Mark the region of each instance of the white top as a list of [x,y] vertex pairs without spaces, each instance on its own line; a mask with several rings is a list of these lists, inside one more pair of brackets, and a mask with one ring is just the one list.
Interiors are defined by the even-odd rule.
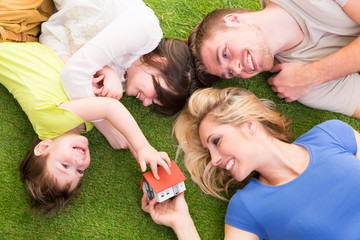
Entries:
[[92,79],[95,73],[107,65],[114,69],[117,73],[122,81],[126,82],[123,76],[126,69],[143,55],[150,52],[156,48],[162,37],[162,31],[160,27],[159,22],[153,11],[140,0],[53,0],[58,11],[50,17],[48,21],[42,24],[42,33],[40,37],[40,42],[52,48],[58,55],[65,54],[72,56],[66,63],[60,74],[63,87],[69,98],[73,100],[78,98],[95,96],[92,87]]

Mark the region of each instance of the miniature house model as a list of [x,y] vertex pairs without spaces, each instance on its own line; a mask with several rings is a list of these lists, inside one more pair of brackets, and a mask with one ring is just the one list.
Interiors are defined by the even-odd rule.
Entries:
[[153,175],[151,171],[144,174],[142,179],[141,188],[145,192],[147,192],[148,198],[150,201],[155,197],[158,202],[162,202],[186,190],[184,182],[186,178],[181,171],[174,161],[172,160],[170,170],[172,175],[168,175],[163,167],[158,167],[158,174],[161,180],[156,180]]

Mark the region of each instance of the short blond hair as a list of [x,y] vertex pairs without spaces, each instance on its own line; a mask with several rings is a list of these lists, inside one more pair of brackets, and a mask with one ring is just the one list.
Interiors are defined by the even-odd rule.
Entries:
[[217,76],[212,75],[208,72],[203,64],[203,60],[200,53],[204,40],[209,39],[212,35],[221,31],[224,32],[231,27],[228,27],[223,19],[227,15],[233,13],[245,13],[254,11],[249,9],[229,8],[223,8],[221,9],[216,9],[208,14],[199,22],[198,22],[190,33],[188,39],[188,44],[193,58],[195,69],[195,73],[197,78],[200,83],[207,87],[211,86],[216,82],[221,80],[221,78]]
[[289,129],[290,120],[276,111],[275,110],[275,105],[272,101],[265,99],[260,99],[248,90],[241,88],[231,87],[223,89],[207,88],[196,91],[190,98],[187,107],[181,113],[174,123],[173,130],[179,145],[179,151],[184,153],[184,164],[194,182],[206,193],[224,200],[227,199],[220,193],[224,191],[228,196],[228,191],[230,187],[236,186],[241,188],[245,186],[251,177],[257,177],[259,173],[253,172],[244,181],[238,182],[227,170],[212,166],[210,152],[202,146],[199,134],[199,126],[203,119],[208,115],[212,115],[218,123],[223,124],[239,125],[249,120],[254,120],[260,122],[271,136],[285,142],[290,142],[291,136]]

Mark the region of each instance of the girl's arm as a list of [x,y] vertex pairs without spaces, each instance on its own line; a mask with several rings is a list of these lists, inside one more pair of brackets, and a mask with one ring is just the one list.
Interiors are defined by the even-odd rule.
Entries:
[[142,172],[146,171],[146,164],[149,163],[155,178],[159,179],[157,171],[157,165],[163,166],[170,176],[169,166],[165,163],[167,162],[170,166],[170,160],[168,156],[165,152],[157,152],[148,142],[135,120],[127,109],[118,101],[112,98],[96,97],[84,98],[72,101],[62,103],[59,107],[71,111],[86,121],[92,121],[100,119],[106,119],[125,137],[127,141],[133,148],[136,153],[138,164],[139,162]]
[[[117,74],[112,68],[108,66],[104,66],[104,68],[98,71],[93,79],[92,83],[95,95],[105,97],[110,97],[118,100],[122,97],[123,93],[123,89],[121,80]],[[99,83],[101,82],[102,84]]]

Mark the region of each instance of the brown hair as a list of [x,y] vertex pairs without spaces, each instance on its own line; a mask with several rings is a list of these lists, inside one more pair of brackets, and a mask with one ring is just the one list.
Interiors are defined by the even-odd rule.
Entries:
[[[186,43],[178,39],[163,38],[160,42],[156,49],[142,57],[143,62],[160,70],[161,73],[164,80],[171,91],[168,91],[162,88],[153,75],[153,82],[158,99],[164,106],[154,105],[153,110],[158,113],[165,116],[172,116],[182,109],[191,93],[198,88],[195,81],[194,69],[191,56],[190,51]],[[163,64],[153,60],[153,57],[162,57],[167,59],[167,64]]]
[[195,72],[199,82],[200,82],[205,86],[211,86],[222,78],[212,75],[206,71],[205,67],[202,63],[202,59],[200,53],[201,48],[204,41],[212,36],[215,32],[220,30],[223,31],[227,30],[229,27],[225,23],[223,19],[226,15],[233,13],[242,13],[254,11],[249,9],[239,9],[226,8],[222,9],[217,9],[209,13],[198,23],[194,27],[189,36],[188,41],[189,47],[194,59]]
[[34,151],[35,147],[42,141],[36,136],[32,145],[23,159],[20,165],[21,178],[25,185],[25,187],[31,198],[30,209],[37,213],[41,212],[44,214],[50,214],[57,213],[81,191],[81,185],[79,184],[73,191],[69,191],[70,185],[67,186],[63,189],[58,189],[56,179],[47,172],[47,156],[35,156]]
[[194,182],[199,185],[202,191],[224,200],[227,199],[220,194],[223,190],[227,195],[229,188],[236,186],[242,188],[247,184],[250,178],[259,176],[257,172],[253,172],[243,181],[239,182],[227,171],[218,167],[214,167],[211,163],[211,157],[209,151],[203,147],[200,139],[199,132],[200,123],[208,115],[212,115],[219,124],[229,124],[237,126],[249,120],[254,120],[261,123],[270,136],[285,142],[289,142],[291,138],[291,134],[289,130],[290,120],[276,111],[274,103],[270,100],[257,98],[254,94],[247,90],[242,88],[230,87],[231,88],[220,89],[208,88],[196,91],[190,98],[187,107],[181,113],[175,122],[173,130],[179,144],[179,150],[184,152],[184,164]]

